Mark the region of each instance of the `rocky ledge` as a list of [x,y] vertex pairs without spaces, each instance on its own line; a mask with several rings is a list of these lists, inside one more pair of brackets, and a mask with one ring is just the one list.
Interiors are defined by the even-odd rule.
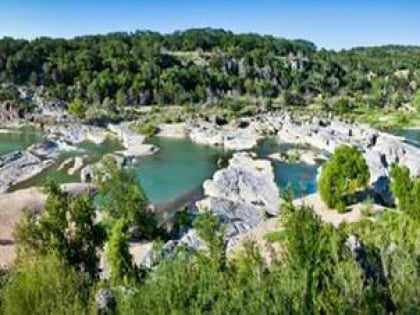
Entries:
[[389,204],[393,203],[392,197],[389,191],[389,172],[391,164],[394,163],[408,167],[413,176],[420,176],[420,149],[404,142],[400,138],[363,125],[351,124],[337,121],[325,122],[315,118],[312,122],[295,122],[288,120],[284,122],[278,132],[279,140],[295,143],[309,144],[319,149],[332,153],[337,146],[344,144],[357,147],[363,154],[370,169],[370,183],[377,195],[384,203]]
[[68,122],[64,124],[59,124],[45,127],[46,134],[52,138],[58,138],[62,141],[74,145],[79,144],[83,142],[88,141],[92,142],[96,144],[100,144],[104,142],[108,135],[107,130],[99,127],[91,126],[84,125],[78,122],[72,121],[74,122]]
[[124,155],[125,157],[129,157],[133,158],[143,156],[151,155],[159,152],[159,148],[153,145],[149,144],[145,144],[146,136],[138,134],[130,129],[128,122],[117,124],[109,124],[108,127],[109,130],[118,136],[126,150],[117,153]]
[[[267,160],[256,159],[249,153],[242,152],[234,154],[227,168],[217,171],[212,179],[205,181],[203,185],[205,198],[197,202],[197,208],[199,212],[209,211],[219,217],[220,221],[226,226],[225,239],[228,250],[236,245],[242,235],[254,228],[269,217],[279,215],[281,201],[278,188],[274,180],[274,173],[271,163]],[[172,240],[166,243],[163,248],[164,255],[173,253],[176,247],[181,245],[193,250],[201,250],[205,248],[204,243],[200,238],[196,230],[191,228],[177,240]],[[143,253],[141,259],[134,257],[139,265],[149,268],[153,266],[155,260],[153,249],[149,248],[147,253]]]
[[229,150],[239,151],[244,150],[249,150],[256,147],[258,141],[264,137],[259,133],[256,122],[245,119],[241,120],[232,122],[228,124],[221,126],[214,123],[202,121],[196,121],[192,123],[187,127],[189,136],[192,141],[200,144],[212,146],[219,146]]
[[59,144],[51,140],[45,140],[44,142],[32,146],[25,151],[17,151],[4,155],[0,157],[0,193],[7,192],[10,188],[12,186],[27,180],[35,176],[54,163],[58,157],[60,148]]

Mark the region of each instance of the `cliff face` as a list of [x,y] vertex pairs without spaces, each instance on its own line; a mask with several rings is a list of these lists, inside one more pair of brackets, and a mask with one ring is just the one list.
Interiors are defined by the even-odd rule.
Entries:
[[34,89],[22,86],[8,85],[2,85],[0,88],[0,127],[6,127],[15,126],[28,123],[41,122],[39,123],[58,122],[66,118],[66,113],[64,109],[64,104],[62,101],[49,97],[42,87],[38,87]]

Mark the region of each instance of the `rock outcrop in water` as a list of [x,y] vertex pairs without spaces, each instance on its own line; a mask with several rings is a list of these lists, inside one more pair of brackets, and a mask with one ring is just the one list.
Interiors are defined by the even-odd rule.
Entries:
[[[225,241],[228,249],[235,245],[241,235],[252,229],[262,222],[269,216],[275,216],[279,215],[281,201],[278,188],[274,180],[274,173],[271,163],[267,160],[256,159],[249,153],[235,153],[227,168],[218,171],[214,174],[213,179],[207,180],[203,185],[205,198],[197,203],[198,212],[209,211],[219,217],[220,221],[225,225]],[[195,229],[189,229],[179,240],[172,240],[166,243],[163,249],[164,254],[169,254],[173,253],[176,247],[180,245],[185,246],[192,250],[201,250],[205,248],[204,242],[200,238]],[[149,249],[149,252],[144,256],[143,261],[138,263],[144,267],[150,268],[154,263],[153,249]]]
[[[0,157],[0,193],[6,192],[9,189],[14,185],[25,181],[37,175],[56,162],[61,152],[67,150],[77,150],[77,148],[58,140],[46,139],[41,142],[33,145],[24,151],[17,151],[1,156]],[[78,165],[76,165],[77,169],[82,168],[80,158],[76,158]]]
[[236,123],[234,122],[221,126],[214,123],[202,121],[197,121],[191,124],[187,127],[189,131],[188,133],[191,140],[199,144],[224,147],[225,149],[237,151],[245,150],[249,150],[257,146],[257,142],[263,138],[261,134],[258,131],[256,124],[249,121],[243,120],[242,123]]
[[46,133],[50,137],[55,138],[59,138],[63,142],[75,145],[79,144],[83,142],[88,141],[92,142],[96,144],[100,144],[104,142],[107,138],[108,134],[107,130],[99,127],[91,126],[84,125],[76,121],[69,121],[62,124],[48,126],[44,128]]
[[218,171],[214,174],[213,179],[205,181],[203,185],[205,195],[209,198],[216,198],[229,201],[235,204],[243,204],[254,208],[270,215],[278,215],[280,202],[278,188],[274,180],[274,174],[272,166],[268,160],[254,159],[250,153],[236,153],[229,162],[229,167]]
[[109,130],[116,134],[121,141],[126,150],[119,152],[121,154],[127,157],[135,158],[136,157],[151,155],[157,153],[160,149],[151,144],[145,144],[146,136],[137,133],[131,130],[128,123],[122,123],[117,125],[115,124],[109,124],[108,127]]
[[248,153],[236,153],[230,161],[227,168],[217,171],[211,180],[207,180],[203,185],[204,191],[206,198],[196,203],[199,211],[210,211],[217,215],[223,223],[227,224],[226,237],[229,247],[238,235],[242,234],[255,227],[268,216],[277,216],[279,213],[281,201],[278,187],[274,180],[274,173],[271,163],[267,160],[255,159]]

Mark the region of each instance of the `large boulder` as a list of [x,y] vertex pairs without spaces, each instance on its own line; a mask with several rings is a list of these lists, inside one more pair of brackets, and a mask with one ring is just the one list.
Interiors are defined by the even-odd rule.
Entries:
[[44,160],[37,156],[27,151],[17,151],[0,157],[0,193],[4,193],[12,186],[21,182],[25,181],[38,174],[53,163],[53,160],[51,159]]
[[271,163],[267,160],[255,160],[247,153],[236,153],[230,161],[228,168],[217,171],[214,175],[212,180],[208,180],[203,184],[204,194],[210,197],[214,197],[244,204],[250,205],[256,208],[261,209],[271,215],[278,215],[280,203],[279,192],[278,188],[274,180],[274,173]]

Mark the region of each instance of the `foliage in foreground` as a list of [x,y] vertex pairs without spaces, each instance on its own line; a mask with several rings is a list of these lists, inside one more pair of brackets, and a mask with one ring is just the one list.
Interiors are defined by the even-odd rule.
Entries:
[[28,213],[20,224],[16,227],[15,236],[17,247],[18,261],[23,261],[35,257],[40,257],[53,254],[60,258],[65,262],[73,266],[78,270],[89,275],[93,279],[97,277],[99,271],[98,267],[99,259],[97,253],[97,249],[101,247],[105,239],[105,232],[100,224],[94,222],[96,215],[92,199],[86,195],[72,199],[68,194],[64,192],[56,185],[52,183],[47,188],[48,197],[45,206],[44,213],[39,219],[36,214]]
[[[89,313],[95,310],[93,294],[98,286],[109,286],[115,295],[118,314],[391,314],[416,314],[420,312],[420,276],[419,272],[420,248],[420,216],[416,215],[417,211],[393,210],[371,218],[366,218],[360,222],[335,228],[325,223],[308,207],[296,207],[289,203],[282,207],[282,228],[276,238],[281,248],[279,252],[273,252],[271,265],[267,265],[262,253],[252,242],[231,259],[225,259],[225,245],[223,241],[223,226],[217,218],[209,213],[199,216],[193,224],[210,251],[193,253],[180,247],[174,254],[162,258],[154,270],[145,273],[132,268],[127,246],[124,221],[120,219],[114,221],[109,243],[111,257],[117,258],[111,264],[114,271],[110,282],[87,281],[87,277],[73,264],[59,255],[43,255],[24,261],[9,275],[1,292],[2,314],[78,314]],[[407,184],[404,176],[396,176],[394,168],[392,182],[397,199],[407,198],[413,193],[409,190],[396,191],[396,183],[412,186],[411,182]],[[359,244],[349,242],[349,234],[359,237]],[[406,209],[417,209],[407,202]],[[53,216],[61,212],[50,212]]]
[[1,313],[12,315],[32,314],[34,315],[57,314],[67,315],[82,314],[86,308],[87,292],[88,287],[86,279],[83,275],[67,265],[63,260],[55,256],[48,255],[41,258],[26,261],[24,266],[16,269],[11,277],[7,281],[1,292],[2,296]]

